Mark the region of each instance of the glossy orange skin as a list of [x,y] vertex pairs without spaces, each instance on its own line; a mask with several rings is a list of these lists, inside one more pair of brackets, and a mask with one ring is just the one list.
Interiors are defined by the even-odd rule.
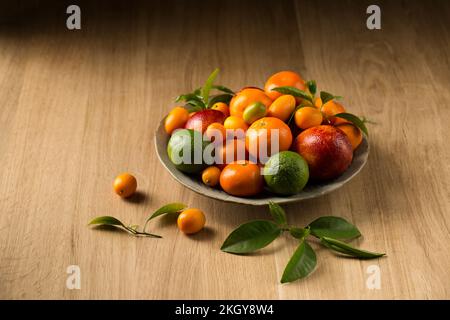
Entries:
[[321,124],[323,120],[323,118],[322,114],[320,110],[314,107],[305,107],[298,109],[295,114],[294,117],[295,122],[298,128],[303,129],[307,129],[311,127],[317,126]]
[[[240,160],[245,160],[249,157],[246,148],[245,141],[240,139],[231,139],[233,140],[228,140],[221,146],[216,149],[216,159],[220,159],[220,163],[216,163],[216,166],[222,170],[227,164]],[[227,160],[228,157],[231,160]]]
[[219,182],[221,171],[218,167],[215,166],[211,166],[207,168],[202,172],[202,180],[204,184],[213,187],[218,186]]
[[170,136],[174,130],[184,127],[189,118],[189,114],[187,110],[185,108],[181,107],[174,107],[176,108],[172,109],[165,119],[164,126],[165,126],[165,130]]
[[236,116],[241,118],[243,117],[243,113],[246,107],[251,104],[255,102],[260,102],[264,104],[268,108],[273,101],[266,95],[262,89],[251,87],[247,87],[238,92],[235,96],[231,99],[229,108],[231,116]]
[[234,162],[226,166],[222,171],[220,177],[220,184],[223,190],[229,194],[242,197],[252,196],[262,192],[264,184],[259,165],[246,161],[244,163]]
[[342,174],[351,164],[353,156],[353,149],[351,144],[344,132],[330,125],[320,125],[305,130],[298,135],[294,142],[294,150],[300,154],[305,159],[309,166],[310,178],[317,181],[322,181],[335,178]]
[[274,100],[281,96],[282,94],[278,92],[271,90],[274,88],[284,86],[291,86],[297,88],[301,90],[305,90],[305,82],[300,75],[294,72],[290,71],[282,71],[272,75],[266,82],[264,89],[267,96]]
[[345,123],[337,125],[335,127],[341,130],[345,133],[349,140],[352,145],[353,150],[355,150],[361,143],[363,138],[362,133],[360,129],[354,125],[350,123]]
[[225,119],[224,124],[225,129],[233,129],[231,130],[241,129],[244,131],[246,131],[248,129],[248,125],[244,120],[242,117],[234,116],[229,116],[229,117]]
[[[251,125],[247,131],[246,136],[246,147],[248,152],[256,159],[259,155],[259,148],[260,144],[265,142],[268,150],[267,155],[271,157],[272,153],[271,146],[273,142],[271,140],[271,131],[275,129],[278,130],[279,137],[278,143],[279,147],[279,151],[284,151],[289,150],[293,139],[291,131],[287,124],[281,120],[277,118],[271,117],[265,117],[256,121]],[[255,145],[258,147],[253,151],[251,147]],[[257,150],[257,154],[253,153]]]
[[221,138],[222,137],[221,141],[224,141],[226,138],[226,130],[224,126],[220,123],[213,123],[209,125],[204,133],[209,140],[214,142],[216,137],[220,134]]
[[290,95],[282,95],[275,100],[273,102],[269,107],[267,116],[270,117],[275,117],[285,122],[288,121],[292,113],[295,109],[296,105],[296,100],[294,96]]
[[178,215],[177,224],[179,230],[186,234],[193,234],[198,232],[204,228],[206,221],[205,214],[200,210],[195,208],[191,208],[185,210]]
[[219,103],[215,103],[211,108],[211,109],[220,111],[221,112],[227,117],[230,115],[229,108],[227,104],[222,102],[217,102]]
[[116,194],[123,198],[126,198],[134,194],[137,188],[137,182],[136,178],[132,175],[128,173],[125,173],[118,175],[115,179],[113,183],[113,188]]
[[343,123],[348,123],[348,121],[344,119],[340,118],[334,117],[333,116],[339,113],[343,113],[346,112],[345,108],[339,103],[333,100],[331,100],[321,106],[321,110],[326,117],[324,118],[328,119],[328,123],[335,125]]

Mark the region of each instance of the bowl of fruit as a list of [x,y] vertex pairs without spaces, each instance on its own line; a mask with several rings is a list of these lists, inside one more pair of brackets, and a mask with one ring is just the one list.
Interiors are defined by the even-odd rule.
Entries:
[[252,205],[265,205],[270,201],[277,203],[295,202],[321,196],[339,188],[356,176],[365,165],[369,153],[368,134],[364,119],[347,112],[343,105],[339,102],[341,98],[324,91],[318,93],[315,80],[304,81],[299,74],[291,71],[281,71],[269,77],[263,88],[245,87],[236,92],[224,86],[214,84],[218,72],[217,68],[208,78],[202,87],[174,99],[179,106],[174,107],[160,123],[155,133],[155,148],[160,162],[179,183],[196,192],[217,200]]

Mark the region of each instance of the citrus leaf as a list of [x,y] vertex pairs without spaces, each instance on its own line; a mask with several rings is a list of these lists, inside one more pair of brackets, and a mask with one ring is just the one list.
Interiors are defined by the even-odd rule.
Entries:
[[153,219],[164,214],[168,214],[180,212],[182,210],[186,208],[186,205],[181,203],[171,203],[166,205],[165,205],[154,212],[147,220],[148,221]]
[[361,236],[360,232],[355,226],[344,219],[340,217],[330,216],[325,216],[317,219],[310,223],[309,226],[312,235],[316,236],[318,238],[325,237],[329,237],[339,239],[343,239],[348,240],[356,238]]
[[222,102],[228,104],[232,98],[233,97],[232,95],[227,93],[228,94],[222,94],[213,96],[209,102],[208,104],[208,108],[211,108],[215,103]]
[[210,88],[215,89],[232,95],[236,94],[232,90],[222,85],[214,85]]
[[322,101],[322,105],[323,105],[332,100],[336,98],[333,94],[323,91],[320,92],[320,97]]
[[189,93],[187,94],[179,95],[175,100],[175,102],[185,101],[194,100],[200,102],[198,103],[203,103],[200,96],[194,93]]
[[303,240],[299,245],[291,258],[285,268],[284,272],[282,276],[281,283],[285,283],[294,281],[303,278],[307,276],[313,271],[315,267],[317,262],[315,252],[307,242]]
[[101,225],[120,226],[125,227],[125,225],[119,220],[118,219],[111,216],[101,216],[95,218],[89,222],[89,225]]
[[363,132],[367,136],[369,136],[367,127],[365,126],[364,121],[355,115],[354,115],[350,113],[340,113],[333,116],[336,117],[342,118],[351,122]]
[[189,113],[197,112],[203,110],[203,108],[199,106],[189,104],[185,104],[187,105],[184,105],[184,107],[188,112]]
[[381,257],[385,255],[385,253],[377,253],[355,248],[341,241],[332,238],[326,237],[322,237],[320,240],[322,244],[326,247],[343,254],[355,257],[361,259],[372,259]]
[[310,232],[309,228],[305,228],[291,227],[289,230],[290,234],[295,238],[299,239],[303,239],[307,237],[310,233]]
[[230,234],[224,242],[221,248],[222,251],[230,253],[235,253],[239,254],[252,252],[262,248],[268,245],[280,235],[282,231],[280,227],[272,221],[264,220],[256,220],[243,224],[233,231]]
[[312,96],[306,92],[297,88],[289,86],[281,86],[283,87],[278,87],[271,89],[274,91],[281,92],[279,93],[285,94],[289,94],[309,101],[312,102]]
[[282,226],[287,224],[287,220],[285,212],[283,208],[279,205],[271,201],[269,203],[269,209],[272,216],[274,220],[277,224]]
[[203,102],[195,100],[187,100],[186,103],[187,104],[198,107],[198,108],[203,109],[205,108],[205,106]]
[[201,95],[204,103],[207,104],[209,99],[209,93],[217,76],[219,72],[219,70],[217,67],[210,75],[206,81],[204,85],[201,90]]
[[316,94],[317,90],[317,85],[315,80],[310,80],[306,82],[306,86],[311,94],[314,96]]

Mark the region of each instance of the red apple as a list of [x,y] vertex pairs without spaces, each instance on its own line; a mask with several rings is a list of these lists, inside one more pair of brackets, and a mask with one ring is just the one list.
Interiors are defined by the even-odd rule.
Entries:
[[225,119],[225,115],[221,111],[209,109],[197,112],[188,119],[185,126],[186,129],[191,129],[199,131],[203,133],[211,123],[218,123],[223,124]]
[[351,164],[353,156],[353,151],[351,143],[345,134],[341,130],[329,125],[322,125],[310,128],[300,133],[294,141],[294,149],[308,162],[310,173],[310,177],[314,180],[321,181],[335,178],[342,174]]

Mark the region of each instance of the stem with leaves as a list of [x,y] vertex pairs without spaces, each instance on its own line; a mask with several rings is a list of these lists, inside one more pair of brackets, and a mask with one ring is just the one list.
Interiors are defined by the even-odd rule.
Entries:
[[153,213],[146,221],[141,231],[138,230],[139,226],[137,225],[126,225],[116,218],[111,216],[103,216],[97,217],[90,221],[88,225],[99,226],[109,226],[118,228],[126,231],[131,234],[135,236],[145,236],[149,237],[162,238],[161,236],[154,234],[146,232],[146,228],[149,221],[159,216],[166,214],[173,214],[181,212],[182,210],[186,208],[186,205],[179,203],[170,203],[160,208]]
[[286,266],[281,279],[281,283],[291,282],[306,277],[314,270],[317,263],[316,255],[313,249],[307,241],[310,236],[317,238],[323,246],[337,253],[361,259],[372,259],[381,257],[385,255],[384,253],[377,253],[359,249],[351,246],[342,240],[351,240],[360,237],[361,233],[355,226],[344,219],[339,217],[329,216],[320,217],[303,228],[288,225],[285,211],[277,204],[270,202],[269,207],[273,220],[255,220],[243,224],[233,231],[229,235],[222,245],[221,250],[228,253],[239,254],[246,254],[264,248],[281,235],[282,233],[287,232],[300,243]]
[[[179,95],[175,100],[175,102],[185,102],[185,107],[190,113],[210,108],[216,103],[220,102],[229,103],[231,99],[235,94],[232,90],[222,85],[215,85],[214,82],[217,77],[219,72],[217,67],[209,76],[206,81],[203,87],[195,89],[193,92],[185,94]],[[213,90],[218,90],[220,93],[210,96],[210,92]]]

